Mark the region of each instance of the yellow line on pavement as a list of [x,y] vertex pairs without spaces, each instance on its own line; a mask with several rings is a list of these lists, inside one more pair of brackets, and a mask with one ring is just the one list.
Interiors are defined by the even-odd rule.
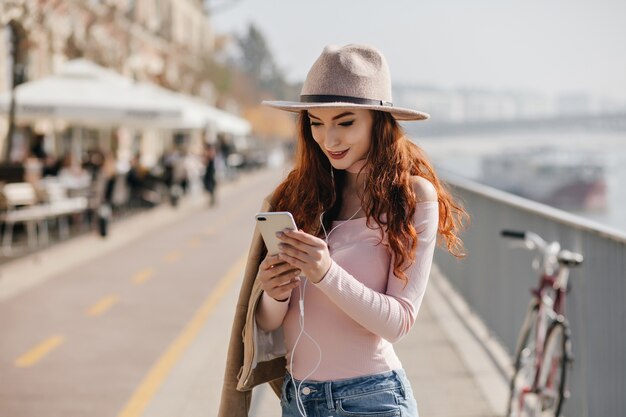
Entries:
[[131,279],[134,284],[137,285],[141,284],[152,278],[155,272],[155,268],[146,268],[136,273]]
[[18,358],[15,362],[15,367],[30,367],[36,363],[57,347],[64,342],[64,337],[57,335],[45,340]]
[[115,304],[119,301],[119,295],[113,294],[104,297],[89,308],[86,315],[93,316],[99,316],[103,314],[111,308]]
[[178,261],[182,258],[182,252],[178,250],[176,250],[169,253],[165,256],[165,261],[169,263],[174,263]]
[[236,279],[242,275],[247,257],[243,256],[227,273],[220,281],[178,337],[168,348],[145,377],[124,408],[117,417],[140,417],[160,387],[180,358],[199,333],[216,306],[226,294]]

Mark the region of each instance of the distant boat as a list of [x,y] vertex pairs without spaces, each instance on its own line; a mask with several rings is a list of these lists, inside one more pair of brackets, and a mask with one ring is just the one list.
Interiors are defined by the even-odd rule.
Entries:
[[506,151],[502,153],[483,157],[481,161],[482,175],[482,182],[493,187],[527,198],[556,207],[573,210],[596,210],[606,208],[606,166],[603,159],[599,155],[582,151],[569,151],[553,148],[533,148],[525,150]]

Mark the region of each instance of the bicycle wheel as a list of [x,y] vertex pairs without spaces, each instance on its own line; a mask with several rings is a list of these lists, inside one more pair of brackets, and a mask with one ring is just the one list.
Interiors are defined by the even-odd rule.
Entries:
[[542,417],[559,417],[565,397],[565,390],[567,371],[567,367],[570,355],[568,351],[569,343],[569,333],[566,325],[562,322],[554,322],[550,328],[547,335],[542,363],[537,384]]
[[529,395],[534,395],[532,390],[536,375],[536,347],[538,307],[535,303],[529,309],[520,332],[516,352],[513,375],[510,385],[510,394],[508,406],[507,417],[513,417],[532,416],[536,414],[530,410],[527,401]]

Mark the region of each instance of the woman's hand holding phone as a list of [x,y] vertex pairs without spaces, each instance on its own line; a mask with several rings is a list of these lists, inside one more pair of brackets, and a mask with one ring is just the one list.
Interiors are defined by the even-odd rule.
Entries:
[[257,278],[261,280],[262,287],[266,293],[276,300],[285,300],[290,296],[291,290],[299,285],[300,281],[299,276],[303,275],[316,284],[325,276],[332,263],[327,245],[323,240],[299,230],[296,225],[292,215],[288,212],[263,212],[256,215],[257,224],[269,253],[261,264]]
[[279,248],[279,259],[288,263],[294,268],[299,268],[308,280],[314,283],[320,282],[324,277],[332,265],[332,261],[326,241],[300,230],[290,230],[286,229],[281,232],[277,233],[277,237],[280,241]]
[[257,277],[261,284],[262,289],[271,297],[278,301],[285,301],[291,296],[291,291],[299,285],[301,271],[280,259],[275,255],[267,255],[260,265]]

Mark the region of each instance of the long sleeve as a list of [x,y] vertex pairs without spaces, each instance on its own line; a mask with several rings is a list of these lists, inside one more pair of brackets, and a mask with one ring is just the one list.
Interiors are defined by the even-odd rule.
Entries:
[[368,330],[391,342],[395,342],[408,333],[414,323],[425,292],[431,268],[438,227],[438,202],[427,201],[417,205],[413,221],[418,234],[418,240],[414,262],[405,272],[409,279],[405,287],[404,282],[393,275],[393,258],[388,273],[386,290],[383,294],[370,288],[344,270],[334,260],[326,275],[316,286],[343,311],[359,324]]

